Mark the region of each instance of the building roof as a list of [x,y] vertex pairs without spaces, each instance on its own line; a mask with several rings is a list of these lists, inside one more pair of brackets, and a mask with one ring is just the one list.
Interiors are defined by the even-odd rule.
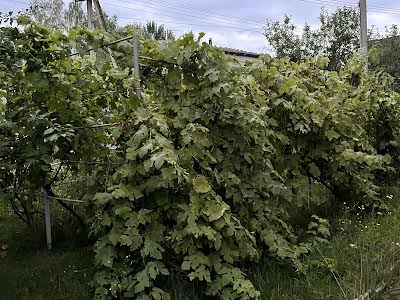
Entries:
[[260,54],[252,52],[245,51],[237,49],[225,47],[219,47],[219,49],[220,49],[226,53],[226,54],[235,56],[244,57],[258,58],[260,55]]

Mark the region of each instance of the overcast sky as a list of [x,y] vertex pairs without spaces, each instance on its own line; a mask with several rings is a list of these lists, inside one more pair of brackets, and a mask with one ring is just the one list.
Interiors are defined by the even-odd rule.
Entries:
[[[338,6],[346,4],[357,6],[357,0],[215,0],[99,0],[104,10],[109,15],[116,15],[121,25],[134,22],[144,22],[148,20],[154,20],[173,30],[177,36],[189,31],[197,33],[202,31],[207,33],[206,38],[212,37],[215,45],[229,47],[258,52],[269,52],[270,50],[262,34],[263,26],[267,19],[274,20],[281,20],[285,14],[291,15],[295,23],[301,27],[305,22],[315,27],[318,23],[318,16],[322,6],[331,11]],[[374,25],[382,31],[386,25],[394,24],[400,24],[400,0],[367,0],[368,6],[368,26]],[[0,0],[0,11],[4,12],[12,10],[17,11],[28,7],[29,0]]]

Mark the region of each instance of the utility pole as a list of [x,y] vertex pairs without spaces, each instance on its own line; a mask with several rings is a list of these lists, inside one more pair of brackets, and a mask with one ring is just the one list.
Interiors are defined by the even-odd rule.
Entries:
[[366,0],[360,0],[359,4],[360,10],[360,48],[363,55],[365,55],[366,59],[365,66],[365,70],[368,71],[368,61],[367,57],[368,53],[368,47],[367,26],[367,5]]

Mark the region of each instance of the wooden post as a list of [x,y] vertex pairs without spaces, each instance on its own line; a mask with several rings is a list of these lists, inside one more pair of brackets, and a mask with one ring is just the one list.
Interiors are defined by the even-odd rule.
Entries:
[[94,29],[93,14],[93,9],[92,0],[86,0],[87,2],[87,17],[88,25],[88,29]]
[[99,17],[99,21],[100,27],[103,31],[107,31],[107,29],[103,12],[99,2],[99,0],[93,0],[97,13]]
[[[100,27],[103,31],[107,31],[106,23],[105,20],[102,8],[101,7],[99,0],[93,0],[97,12],[99,16],[99,21]],[[106,49],[110,56],[111,61],[114,68],[117,68],[118,66],[116,61],[112,54],[112,52],[110,48],[108,46]]]
[[42,188],[43,196],[43,200],[45,217],[45,221],[46,237],[47,244],[48,250],[51,250],[52,248],[52,244],[51,227],[50,212],[48,195],[46,190],[44,189],[46,188]]
[[140,83],[140,79],[139,60],[139,36],[136,34],[135,34],[132,41],[133,43],[134,64],[134,77],[137,81],[135,84],[135,89],[136,93],[140,100],[142,97]]
[[365,57],[365,67],[366,73],[368,70],[368,57],[367,59],[368,51],[368,45],[367,24],[367,5],[366,0],[360,0],[359,4],[360,8],[360,44],[361,52]]

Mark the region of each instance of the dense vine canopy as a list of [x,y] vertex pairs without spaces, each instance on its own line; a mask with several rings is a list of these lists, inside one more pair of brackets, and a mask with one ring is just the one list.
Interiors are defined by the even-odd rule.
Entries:
[[[286,59],[276,59],[267,55],[256,61],[242,65],[190,34],[171,42],[142,41],[141,54],[152,59],[141,61],[142,102],[134,92],[131,47],[128,41],[110,47],[119,67],[114,69],[100,46],[113,38],[102,33],[74,29],[65,34],[32,23],[24,17],[18,17],[19,27],[0,27],[0,56],[0,185],[1,197],[9,201],[18,215],[29,223],[34,216],[38,191],[42,188],[53,194],[59,171],[87,177],[85,196],[91,233],[97,240],[95,248],[98,271],[94,279],[96,297],[100,299],[169,299],[164,287],[165,279],[180,274],[205,286],[204,294],[225,299],[255,299],[261,296],[244,272],[247,263],[271,257],[288,263],[300,270],[305,270],[299,257],[309,252],[313,243],[323,242],[330,234],[327,222],[315,214],[324,205],[338,211],[344,202],[354,206],[361,203],[372,209],[382,209],[376,175],[388,172],[396,154],[398,95],[390,91],[390,78],[382,73],[365,75],[356,58],[338,72],[327,71],[325,59],[294,63]],[[97,50],[91,54],[82,50],[90,47]],[[76,50],[82,54],[71,56]],[[387,134],[381,134],[383,126]]]

